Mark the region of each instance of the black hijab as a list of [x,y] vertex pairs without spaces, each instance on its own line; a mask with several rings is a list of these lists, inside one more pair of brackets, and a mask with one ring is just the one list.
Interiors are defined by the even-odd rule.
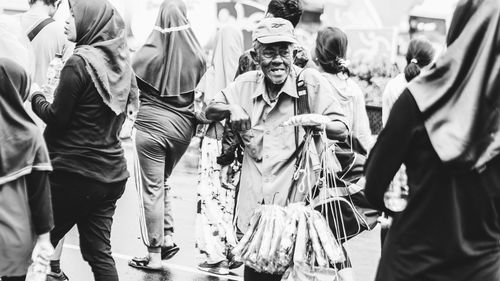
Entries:
[[0,186],[7,183],[15,180],[25,175],[30,174],[32,170],[49,171],[52,169],[48,152],[40,130],[26,112],[23,106],[23,102],[27,97],[29,90],[29,79],[26,72],[22,66],[11,60],[6,58],[0,58]]
[[136,73],[137,77],[151,86],[163,97],[178,96],[182,94],[192,92],[200,81],[206,70],[206,65],[203,54],[203,50],[194,33],[187,18],[186,11],[186,4],[181,0],[165,0],[160,7],[159,13],[156,21],[156,25],[146,42],[135,54],[133,62],[133,67]]
[[462,0],[458,5],[453,17],[448,36],[448,49],[437,61],[429,73],[425,74],[414,80],[408,87],[415,99],[420,110],[424,115],[425,126],[433,146],[442,161],[462,169],[481,169],[489,161],[500,153],[500,2],[496,0]]
[[[109,1],[97,0],[70,0],[69,2],[75,18],[77,38],[75,54],[81,56],[85,61],[87,66],[87,70],[95,86],[103,100],[117,115],[125,111],[127,107],[137,109],[139,104],[138,95],[138,90],[134,73],[131,67],[129,51],[127,45],[125,27],[124,21]],[[128,112],[130,115],[134,112]]]

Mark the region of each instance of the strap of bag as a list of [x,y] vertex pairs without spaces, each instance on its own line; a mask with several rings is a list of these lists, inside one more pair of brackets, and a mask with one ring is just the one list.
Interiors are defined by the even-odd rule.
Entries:
[[39,33],[39,32],[49,24],[55,21],[51,18],[47,18],[41,22],[28,33],[28,37],[30,41],[34,41],[33,40]]
[[[294,115],[307,114],[311,112],[310,109],[306,84],[301,76],[302,72],[306,69],[302,69],[299,73],[296,78],[296,87],[298,95],[298,98],[295,100],[294,105]],[[299,128],[300,127],[296,126],[294,128],[296,149],[297,148],[299,147]]]

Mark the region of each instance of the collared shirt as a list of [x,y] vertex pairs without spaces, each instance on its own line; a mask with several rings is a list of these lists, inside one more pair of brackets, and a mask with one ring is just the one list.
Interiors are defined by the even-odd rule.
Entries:
[[[245,147],[238,198],[237,213],[237,223],[242,232],[246,230],[250,219],[255,209],[262,203],[267,204],[285,205],[289,190],[292,184],[292,177],[295,170],[295,162],[294,153],[297,147],[295,138],[294,127],[289,126],[285,127],[279,125],[295,115],[294,108],[294,103],[298,96],[296,88],[296,76],[301,69],[294,66],[291,72],[279,94],[275,102],[271,102],[266,91],[264,80],[264,74],[260,71],[251,71],[241,75],[233,82],[215,96],[213,102],[237,105],[241,106],[251,118],[251,129],[239,132]],[[328,116],[345,124],[344,115],[334,90],[320,73],[313,69],[307,69],[302,72],[301,77],[306,84],[311,112]],[[299,141],[303,138],[304,133],[301,129]]]

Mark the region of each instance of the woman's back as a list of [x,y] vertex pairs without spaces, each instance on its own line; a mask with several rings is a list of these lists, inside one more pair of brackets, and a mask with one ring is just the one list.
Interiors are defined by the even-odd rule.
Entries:
[[44,134],[50,153],[54,169],[77,173],[104,182],[114,182],[126,179],[128,175],[124,153],[118,135],[125,118],[124,113],[117,115],[104,102],[93,83],[86,69],[86,63],[79,55],[73,55],[67,62],[61,73],[61,81],[55,94],[62,97],[55,100],[50,109],[42,113],[47,119],[47,127]]
[[373,139],[366,110],[366,106],[363,92],[356,82],[349,78],[341,78],[337,75],[324,72],[322,76],[326,77],[330,84],[335,90],[336,96],[343,110],[350,129],[354,137],[356,137],[360,142],[365,150],[369,150],[373,143]]
[[[393,222],[384,247],[376,280],[384,281],[401,280],[476,280],[487,281],[500,280],[500,219],[500,195],[492,193],[490,189],[500,185],[500,157],[493,161],[480,175],[476,172],[458,172],[442,163],[432,146],[424,126],[421,115],[409,91],[405,91],[396,103],[393,111],[399,122],[389,121],[370,157],[369,162],[377,162],[378,157],[385,157],[384,163],[388,166],[377,169],[367,169],[367,182],[373,185],[372,177],[380,177],[380,183],[384,182],[391,173],[386,173],[401,160],[406,164],[410,194],[407,207]],[[389,159],[381,150],[382,146],[392,150],[393,154]]]

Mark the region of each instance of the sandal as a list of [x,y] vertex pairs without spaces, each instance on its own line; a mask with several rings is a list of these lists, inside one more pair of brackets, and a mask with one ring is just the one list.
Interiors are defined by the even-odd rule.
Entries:
[[135,257],[129,261],[128,264],[130,266],[139,269],[154,271],[162,271],[163,269],[162,267],[158,268],[149,267],[149,259],[146,257],[138,258],[140,257]]
[[174,242],[173,246],[166,247],[164,246],[161,247],[161,256],[162,260],[167,260],[173,257],[180,249]]

